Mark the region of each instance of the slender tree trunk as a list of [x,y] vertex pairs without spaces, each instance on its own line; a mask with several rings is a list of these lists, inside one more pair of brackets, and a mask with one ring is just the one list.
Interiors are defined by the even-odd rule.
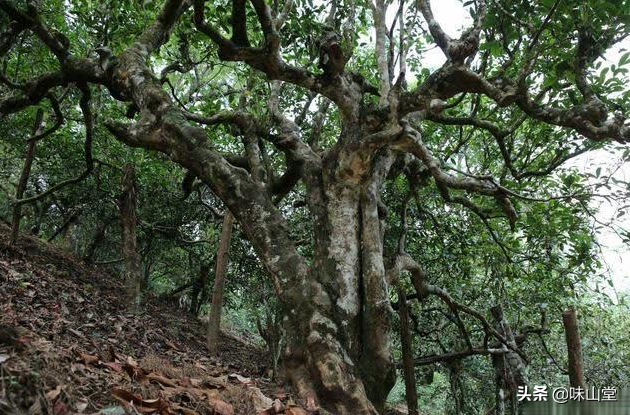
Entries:
[[66,212],[68,213],[67,217],[64,221],[46,241],[50,242],[54,241],[57,237],[61,235],[62,239],[61,245],[66,248],[71,248],[70,235],[72,235],[71,229],[78,220],[79,212],[73,209]]
[[[22,199],[24,195],[30,175],[32,164],[34,158],[37,141],[32,139],[28,141],[27,150],[25,156],[25,160],[16,191],[15,198],[17,200]],[[16,244],[19,234],[20,225],[22,214],[22,205],[15,205],[13,211],[12,225],[10,239],[10,244],[12,245]],[[33,130],[33,136],[35,136],[41,127],[43,119],[43,111],[40,107],[36,114],[35,124]]]
[[190,313],[196,316],[198,315],[200,308],[202,304],[203,296],[204,289],[210,274],[210,267],[206,264],[202,264],[200,267],[200,271],[198,276],[193,283],[191,294],[191,300]]
[[[453,401],[452,412],[455,415],[461,415],[463,408],[465,405],[463,393],[462,389],[461,378],[463,367],[461,360],[458,359],[448,364],[449,376],[449,382]],[[451,413],[450,411],[446,413]]]
[[92,235],[90,242],[87,247],[83,255],[83,260],[89,263],[93,262],[96,250],[105,238],[108,226],[112,223],[116,216],[115,215],[111,215],[104,220],[100,221],[97,226]]
[[406,296],[403,290],[399,286],[398,291],[399,308],[398,311],[400,318],[401,342],[403,369],[405,385],[405,394],[409,415],[418,415],[418,396],[416,384],[414,360],[412,348],[412,336],[410,328],[409,313]]
[[584,379],[581,343],[581,339],[579,331],[577,313],[573,306],[563,312],[562,316],[566,339],[568,355],[568,366],[570,386],[575,388],[580,387],[584,389],[587,387]]
[[495,384],[495,408],[494,415],[506,415],[506,399],[510,393],[508,383],[505,379],[509,376],[506,372],[506,364],[504,355],[492,355],[492,362],[494,370]]
[[77,237],[76,233],[77,227],[78,215],[72,215],[69,219],[62,232],[62,239],[61,243],[64,248],[74,254],[77,254],[77,248],[78,246],[77,241]]
[[495,406],[494,415],[505,415],[506,411],[506,399],[511,392],[509,390],[510,388],[507,380],[508,374],[506,371],[505,355],[493,355],[491,357],[494,370],[495,390]]
[[142,274],[141,291],[144,292],[148,289],[150,285],[151,275],[151,270],[153,265],[153,261],[149,260],[146,257],[142,262]]
[[217,259],[215,257],[204,265],[207,271],[205,277],[206,277],[203,283],[201,291],[199,295],[199,302],[198,307],[197,314],[199,314],[201,306],[206,303],[210,301],[210,278],[212,266],[213,262]]
[[142,280],[141,259],[137,251],[137,188],[135,172],[135,168],[131,163],[127,163],[124,167],[124,172],[120,202],[122,233],[122,253],[125,264],[124,280],[126,289],[127,303],[131,309],[138,309],[140,303],[141,287]]
[[[492,360],[495,372],[496,388],[496,401],[497,414],[505,413],[506,407],[506,399],[510,398],[510,414],[516,414],[518,409],[517,391],[519,386],[525,386],[528,382],[528,378],[526,372],[526,365],[522,358],[515,352],[510,352],[500,355],[493,355]],[[506,338],[512,347],[517,347],[516,341],[510,325],[504,314],[504,310],[500,304],[491,308],[491,313],[493,317],[496,330]]]
[[172,300],[179,294],[185,290],[191,287],[193,283],[189,282],[177,288],[170,292],[166,293],[160,295],[160,300]]
[[217,255],[216,263],[215,278],[207,334],[207,342],[208,348],[211,354],[216,354],[218,350],[220,330],[220,324],[223,301],[223,295],[228,263],[229,249],[234,219],[232,213],[228,210],[225,214],[222,225],[222,231],[219,248]]
[[285,339],[285,331],[283,327],[283,317],[281,311],[276,309],[271,309],[271,305],[267,304],[265,306],[266,318],[264,326],[259,317],[256,322],[258,332],[265,342],[268,350],[271,373],[270,378],[273,380],[277,379],[279,361],[282,353],[283,342]]
[[39,236],[41,229],[42,224],[51,205],[50,201],[46,200],[40,200],[34,204],[36,212],[32,223],[28,226],[30,226],[29,233],[34,236]]

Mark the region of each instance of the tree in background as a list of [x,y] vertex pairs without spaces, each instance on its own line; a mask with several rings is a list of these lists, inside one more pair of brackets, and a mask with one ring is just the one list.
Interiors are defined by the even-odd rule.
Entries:
[[228,210],[224,215],[222,226],[221,236],[217,253],[216,265],[214,281],[214,286],[212,292],[211,310],[209,315],[207,339],[209,353],[216,354],[218,350],[221,317],[223,305],[224,290],[228,264],[230,244],[234,219],[233,215]]
[[137,187],[135,169],[132,163],[127,163],[124,167],[124,173],[122,183],[122,192],[119,201],[119,206],[121,215],[122,235],[122,254],[125,266],[124,279],[127,292],[126,293],[130,307],[135,309],[139,307],[140,300],[142,275],[141,274],[141,258],[137,251]]

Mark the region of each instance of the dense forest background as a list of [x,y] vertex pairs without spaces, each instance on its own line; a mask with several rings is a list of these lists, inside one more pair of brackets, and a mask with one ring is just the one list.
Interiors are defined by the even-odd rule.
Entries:
[[[212,321],[266,349],[264,376],[292,384],[306,409],[311,404],[335,414],[376,414],[400,403],[409,406],[409,413],[502,414],[513,410],[517,385],[568,386],[571,367],[562,316],[577,312],[581,342],[582,386],[627,388],[630,383],[629,293],[603,260],[607,234],[630,243],[630,235],[623,225],[630,189],[623,174],[630,152],[628,69],[630,54],[623,46],[630,29],[629,1],[466,1],[455,5],[471,16],[457,33],[446,33],[432,15],[430,3],[380,0],[284,1],[22,1],[0,0],[0,219],[13,230],[4,235],[16,245],[18,233],[46,240],[125,283],[119,301],[141,314],[146,301],[172,302],[209,326],[209,354],[218,351]],[[441,64],[427,68],[425,55],[440,52]],[[592,153],[599,165],[591,170],[578,161]]]

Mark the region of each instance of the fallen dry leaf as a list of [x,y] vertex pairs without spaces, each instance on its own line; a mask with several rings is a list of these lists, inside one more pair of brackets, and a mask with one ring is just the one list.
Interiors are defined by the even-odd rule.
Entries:
[[98,364],[99,360],[99,357],[97,356],[84,353],[79,353],[79,360],[83,362],[84,364],[89,365],[91,364],[94,365]]
[[38,414],[43,413],[42,404],[42,403],[41,399],[36,399],[33,404],[29,407],[28,412],[29,415],[34,414]]
[[116,398],[122,402],[127,404],[132,403],[135,405],[139,405],[143,402],[141,396],[137,395],[125,390],[117,388],[113,388],[110,393]]
[[[204,378],[202,382],[200,384],[204,387],[212,389],[225,389],[227,386],[227,380],[225,376],[221,377],[210,377]],[[191,384],[193,381],[193,379],[191,379]],[[194,386],[198,386],[199,385],[194,385],[194,382],[193,384]]]
[[113,371],[118,373],[123,372],[123,366],[118,363],[114,362],[106,362],[101,364],[103,364],[103,365],[113,370]]
[[211,407],[216,415],[234,415],[234,408],[228,403],[220,399],[214,399],[209,402]]
[[191,409],[180,406],[176,404],[173,404],[172,406],[175,411],[179,412],[184,415],[199,415],[199,413],[198,412]]
[[231,382],[236,383],[240,383],[244,385],[252,385],[253,383],[251,379],[240,375],[235,373],[231,373],[233,374],[228,375],[228,380]]
[[304,409],[298,406],[290,406],[290,407],[286,409],[285,414],[288,415],[308,415],[314,412],[310,411],[307,411]]
[[70,411],[69,407],[61,400],[57,400],[53,408],[53,415],[67,415],[71,412]]
[[171,410],[168,402],[161,398],[156,399],[148,400],[143,400],[140,406],[136,407],[137,410],[142,413],[149,413],[156,412],[162,415],[169,415],[173,413]]
[[285,402],[289,399],[289,395],[285,392],[281,390],[279,391],[277,391],[273,396],[274,399],[277,399],[283,402]]
[[57,386],[57,387],[48,391],[45,395],[48,400],[52,402],[53,401],[59,396],[62,390],[62,386],[60,385]]
[[148,374],[148,372],[144,369],[136,365],[132,365],[128,363],[122,366],[122,367],[124,371],[128,374],[131,379],[139,382],[143,382]]
[[285,405],[278,399],[276,399],[269,408],[257,412],[257,415],[271,415],[284,414],[286,409]]
[[273,400],[263,394],[261,390],[257,388],[253,387],[248,387],[248,397],[252,403],[257,413],[264,411],[269,408],[273,406]]
[[157,413],[161,415],[169,415],[173,414],[167,401],[161,398],[148,400],[143,400],[141,396],[123,389],[115,388],[111,390],[111,394],[122,402],[127,405],[133,406],[136,411],[144,414]]
[[174,381],[163,376],[159,375],[155,373],[150,373],[145,377],[150,381],[154,381],[163,385],[169,386],[172,387],[176,387],[177,383]]
[[87,409],[88,405],[88,401],[86,400],[80,400],[76,405],[76,409],[77,413],[81,414]]
[[284,404],[278,399],[276,399],[273,403],[272,407],[276,413],[282,413],[286,409]]
[[208,368],[205,366],[197,362],[195,362],[195,367],[200,369],[206,372],[208,371]]

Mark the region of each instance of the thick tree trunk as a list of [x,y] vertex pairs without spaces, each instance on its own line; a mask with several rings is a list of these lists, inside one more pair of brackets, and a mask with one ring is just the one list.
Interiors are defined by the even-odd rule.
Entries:
[[[295,313],[300,321],[307,322],[301,333],[289,333],[293,339],[302,337],[306,342],[297,348],[296,366],[300,365],[297,375],[293,375],[294,384],[308,387],[311,380],[322,403],[335,414],[383,414],[386,398],[395,381],[395,370],[390,352],[391,319],[393,312],[389,303],[383,260],[382,243],[383,230],[378,208],[377,180],[373,186],[357,185],[347,181],[343,184],[335,183],[324,187],[324,213],[312,206],[321,222],[315,223],[316,245],[315,260],[308,277],[310,285],[302,310],[290,310],[289,316]],[[302,391],[302,396],[308,396],[309,391]],[[300,370],[307,367],[307,375]]]
[[127,303],[131,309],[138,309],[140,302],[142,277],[141,262],[141,258],[137,251],[137,189],[135,173],[135,168],[131,163],[127,163],[124,167],[124,173],[122,185],[122,192],[119,205],[121,214],[122,236],[122,255],[125,263],[124,280],[126,289]]
[[220,325],[223,302],[223,296],[229,256],[229,249],[233,225],[234,221],[234,217],[230,211],[226,211],[222,225],[222,230],[219,248],[217,254],[215,276],[211,307],[208,324],[207,337],[207,345],[211,354],[216,354],[218,350],[220,331]]
[[418,415],[418,396],[416,384],[414,359],[412,347],[412,336],[410,327],[408,306],[406,297],[403,290],[399,287],[398,292],[399,307],[398,311],[400,318],[401,344],[404,379],[405,383],[405,394],[409,415]]
[[[289,235],[288,225],[278,208],[270,201],[266,186],[253,180],[245,170],[234,168],[208,146],[204,131],[192,130],[174,109],[160,118],[167,120],[157,131],[144,134],[118,132],[118,137],[129,144],[147,147],[165,152],[211,186],[215,194],[228,206],[271,276],[278,298],[282,301],[289,324],[286,334],[292,339],[291,352],[286,358],[287,374],[304,399],[315,400],[326,409],[338,415],[375,415],[383,412],[387,396],[395,382],[396,373],[391,354],[390,342],[392,314],[384,267],[382,211],[379,207],[380,188],[394,157],[386,152],[373,157],[340,150],[324,160],[306,162],[304,180],[307,188],[306,201],[312,218],[315,248],[311,265],[300,255]],[[363,135],[360,125],[344,125],[344,140],[360,142]],[[138,101],[142,101],[148,90],[138,89]],[[142,137],[155,137],[156,141],[144,142]],[[161,90],[151,88],[157,95]]]
[[151,122],[129,125],[110,122],[108,127],[118,139],[130,145],[163,152],[207,183],[233,214],[271,276],[278,298],[282,301],[287,319],[292,352],[287,359],[288,373],[303,397],[338,415],[376,415],[383,410],[386,398],[395,381],[395,371],[390,348],[392,311],[385,277],[382,236],[384,232],[379,210],[381,185],[393,161],[393,156],[388,152],[376,151],[365,142],[367,136],[382,130],[370,130],[362,112],[363,93],[361,83],[349,82],[343,111],[342,132],[337,146],[322,157],[302,141],[298,127],[275,113],[274,118],[279,131],[279,140],[275,143],[290,159],[300,163],[301,176],[306,188],[306,202],[312,219],[315,248],[310,262],[300,254],[290,236],[287,221],[269,196],[269,185],[256,180],[247,170],[234,167],[209,143],[204,129],[192,126],[163,89],[146,64],[146,56],[162,44],[165,32],[172,29],[172,19],[165,14],[145,31],[142,39],[119,56],[112,74],[115,83],[141,110],[152,113]]
[[568,367],[570,386],[577,388],[577,387],[586,388],[586,384],[584,379],[581,341],[578,324],[577,312],[572,306],[563,312],[562,316],[565,332],[568,355]]
[[[28,141],[27,150],[25,156],[25,160],[16,191],[15,198],[17,200],[22,199],[24,195],[30,175],[32,164],[34,157],[37,140],[32,139]],[[14,245],[17,241],[19,235],[20,225],[22,214],[22,205],[18,204],[14,206],[10,239],[10,244]],[[40,107],[36,114],[35,124],[33,130],[33,136],[35,136],[41,127],[43,119],[43,111]]]

